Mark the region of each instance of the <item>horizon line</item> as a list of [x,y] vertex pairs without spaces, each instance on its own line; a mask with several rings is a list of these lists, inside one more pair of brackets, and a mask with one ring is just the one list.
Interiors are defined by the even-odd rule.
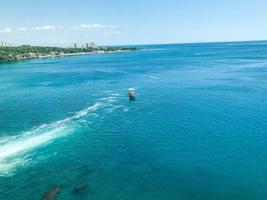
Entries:
[[[267,39],[262,39],[258,40],[235,40],[217,41],[209,41],[191,42],[173,42],[147,43],[128,44],[119,44],[101,45],[97,45],[100,46],[145,46],[162,45],[175,45],[192,44],[210,44],[215,43],[213,44],[220,43],[236,43],[253,42],[267,42]],[[47,47],[65,47],[70,46],[69,44],[63,45],[52,45],[54,46],[48,45],[44,45],[26,44],[12,44],[5,42],[7,41],[2,41],[4,42],[10,46],[14,46],[14,47],[26,45],[34,46]],[[77,42],[74,42],[70,44],[73,44]]]

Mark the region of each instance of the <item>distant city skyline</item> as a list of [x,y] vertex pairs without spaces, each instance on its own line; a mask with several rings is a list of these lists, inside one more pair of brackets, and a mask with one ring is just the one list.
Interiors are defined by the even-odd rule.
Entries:
[[112,0],[108,1],[98,0],[54,1],[50,0],[42,1],[27,0],[23,1],[15,0],[1,0],[0,25],[0,41],[4,41],[8,44],[18,45],[22,44],[43,45],[51,45],[68,46],[74,43],[87,43],[93,41],[97,44],[102,45],[150,44],[173,43],[210,42],[233,41],[267,40],[267,2],[262,0],[238,0],[234,1],[226,0],[222,1],[206,0],[196,2],[192,0],[185,1],[165,0],[167,1],[150,0],[144,1],[138,0],[134,1]]

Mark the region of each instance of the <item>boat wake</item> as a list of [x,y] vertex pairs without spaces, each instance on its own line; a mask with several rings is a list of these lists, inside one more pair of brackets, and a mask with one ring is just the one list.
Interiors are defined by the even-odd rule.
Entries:
[[93,105],[76,113],[72,116],[49,124],[45,124],[34,129],[23,133],[18,136],[12,137],[7,138],[0,143],[0,175],[7,175],[10,169],[14,167],[19,163],[26,162],[20,156],[28,152],[33,150],[38,147],[42,146],[51,142],[57,138],[64,136],[74,131],[72,126],[76,121],[85,116],[86,116],[90,113],[92,113],[105,105],[101,102],[102,103],[98,102]]

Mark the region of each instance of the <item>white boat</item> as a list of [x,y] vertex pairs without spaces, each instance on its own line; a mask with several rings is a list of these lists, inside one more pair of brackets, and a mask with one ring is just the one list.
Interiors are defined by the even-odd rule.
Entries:
[[135,100],[136,94],[135,89],[133,88],[129,88],[128,91],[128,95],[130,100]]

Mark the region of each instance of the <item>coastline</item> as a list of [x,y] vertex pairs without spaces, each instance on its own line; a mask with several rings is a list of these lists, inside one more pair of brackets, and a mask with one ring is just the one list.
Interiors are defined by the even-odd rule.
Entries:
[[[54,57],[75,56],[83,55],[98,54],[105,54],[118,53],[122,53],[139,50],[136,48],[123,48],[119,47],[113,48],[109,48],[87,49],[79,49],[59,48],[55,50],[54,48],[48,47],[49,48],[43,47],[37,47],[37,50],[32,48],[32,47],[27,48],[29,49],[22,49],[22,51],[18,51],[17,49],[8,48],[6,49],[2,49],[2,51],[0,51],[0,64],[14,62],[31,59],[35,59],[50,58]],[[44,50],[43,52],[44,48],[46,48],[45,51]],[[20,47],[18,48],[22,48],[24,47]]]
[[[64,53],[57,55],[45,55],[37,56],[29,58],[23,58],[15,60],[14,62],[22,60],[35,59],[51,58],[56,57],[63,57],[74,56],[87,55],[100,54],[104,54],[121,53],[129,52],[132,50],[124,50],[122,51],[118,51],[102,52],[89,52],[73,53]],[[10,62],[9,60],[8,62]],[[0,63],[1,65],[1,61]]]

